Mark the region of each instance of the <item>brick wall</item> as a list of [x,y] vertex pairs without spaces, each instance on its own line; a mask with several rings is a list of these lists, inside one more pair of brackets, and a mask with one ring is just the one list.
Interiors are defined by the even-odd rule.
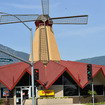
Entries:
[[[62,99],[37,99],[36,101],[36,105],[73,105],[73,99],[71,98],[65,98],[67,99],[64,98]],[[32,105],[32,100],[26,100],[24,105]]]
[[[12,98],[8,99],[8,101],[9,105],[14,105],[14,101],[13,98]],[[2,99],[4,103],[0,105],[5,105],[5,100],[7,99]]]
[[[78,97],[80,96],[74,96],[76,97],[71,97],[69,98],[73,98],[73,103],[80,103],[78,102],[83,103],[91,103],[92,102],[92,98],[88,96],[84,96]],[[104,102],[104,96],[95,96],[95,102]]]

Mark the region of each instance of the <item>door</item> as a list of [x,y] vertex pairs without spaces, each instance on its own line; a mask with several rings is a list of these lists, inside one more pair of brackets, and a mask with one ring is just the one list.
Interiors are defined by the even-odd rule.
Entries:
[[16,105],[21,105],[21,88],[16,88]]
[[22,88],[22,90],[21,101],[22,105],[24,105],[27,98],[28,100],[29,98],[29,88]]

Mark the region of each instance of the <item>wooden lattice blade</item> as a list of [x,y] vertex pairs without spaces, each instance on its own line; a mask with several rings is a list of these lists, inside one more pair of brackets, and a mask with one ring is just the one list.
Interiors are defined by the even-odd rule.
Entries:
[[[34,21],[37,20],[38,17],[39,16],[39,14],[12,14],[12,15],[0,15],[0,26],[1,24],[12,24],[12,23],[21,23],[21,21],[23,22],[31,22],[31,21]],[[20,20],[22,20],[20,21]]]
[[42,4],[42,9],[43,15],[49,15],[49,0],[41,0]]
[[88,15],[81,15],[77,16],[72,16],[64,17],[50,18],[49,22],[51,20],[52,23],[53,21],[53,24],[87,24],[88,20]]

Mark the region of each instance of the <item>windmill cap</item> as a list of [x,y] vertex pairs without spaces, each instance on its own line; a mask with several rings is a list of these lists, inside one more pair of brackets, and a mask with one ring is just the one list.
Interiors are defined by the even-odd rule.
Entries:
[[40,20],[44,22],[45,22],[51,18],[47,15],[41,15],[37,18],[38,22]]

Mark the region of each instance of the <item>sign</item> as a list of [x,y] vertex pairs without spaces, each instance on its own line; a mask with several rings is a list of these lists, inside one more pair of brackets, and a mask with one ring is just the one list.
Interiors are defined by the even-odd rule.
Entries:
[[39,96],[53,96],[54,94],[54,90],[39,90]]
[[9,62],[14,61],[12,59],[4,58],[0,58],[0,62]]
[[9,89],[5,88],[3,88],[3,96],[9,96],[9,92],[10,93]]
[[22,93],[22,95],[25,95],[25,93]]

